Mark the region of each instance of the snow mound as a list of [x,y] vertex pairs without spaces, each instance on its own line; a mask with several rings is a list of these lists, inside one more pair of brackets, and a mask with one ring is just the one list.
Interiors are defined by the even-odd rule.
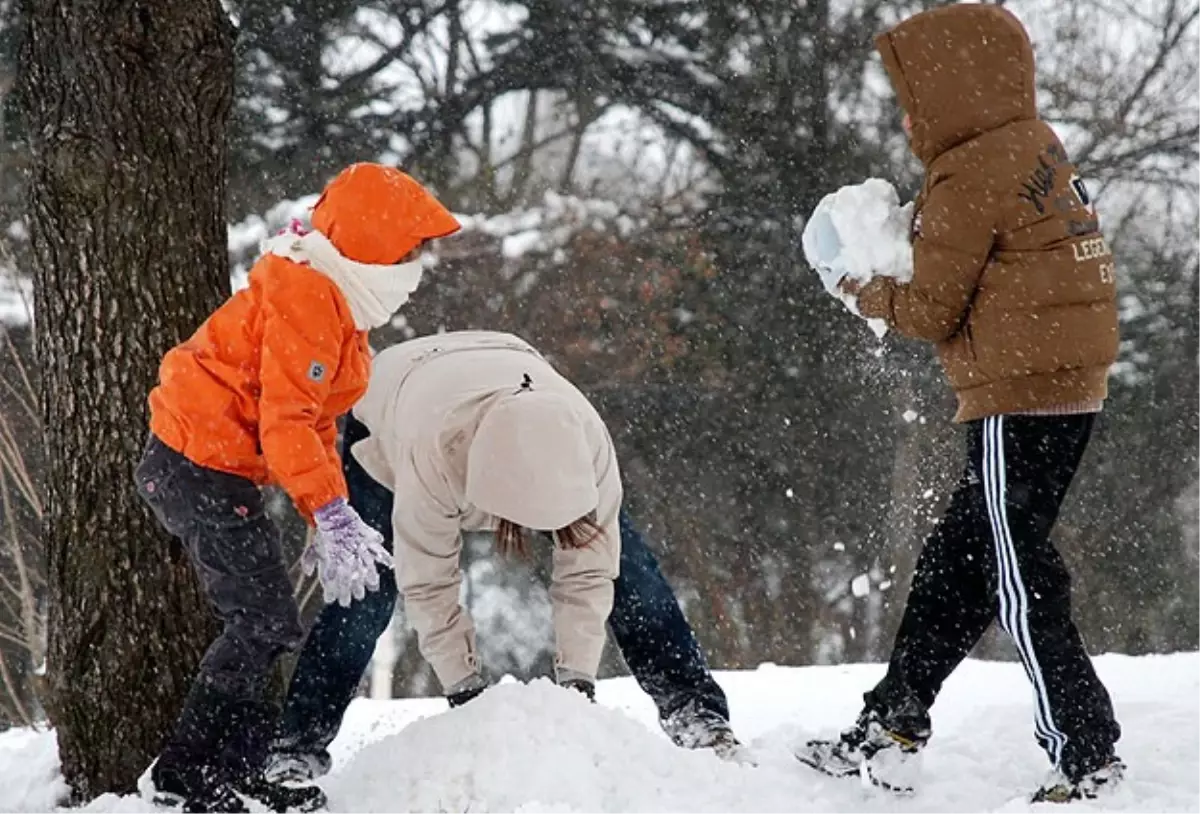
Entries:
[[745,786],[746,770],[705,753],[683,752],[622,712],[589,703],[578,693],[540,679],[528,685],[498,685],[464,707],[412,723],[402,731],[363,748],[326,786],[332,809],[363,811],[624,811],[660,809],[698,811],[727,810],[732,801],[713,796],[713,784],[696,785],[698,775],[713,779],[732,790]]

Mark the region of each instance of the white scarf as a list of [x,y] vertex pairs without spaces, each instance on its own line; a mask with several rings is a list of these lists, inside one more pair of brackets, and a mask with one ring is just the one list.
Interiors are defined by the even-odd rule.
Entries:
[[357,328],[362,331],[380,327],[388,323],[395,312],[408,301],[410,295],[418,286],[422,276],[423,266],[419,258],[413,262],[390,265],[375,265],[356,262],[344,257],[322,232],[314,230],[302,235],[289,232],[279,234],[263,242],[261,250],[297,262],[307,264],[333,281],[348,302]]

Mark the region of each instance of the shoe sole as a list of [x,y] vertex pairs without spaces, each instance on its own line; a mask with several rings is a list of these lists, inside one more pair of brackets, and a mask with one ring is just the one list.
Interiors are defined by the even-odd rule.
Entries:
[[310,773],[298,771],[284,771],[269,773],[264,772],[264,776],[269,782],[283,784],[311,784],[324,774],[320,775],[314,775]]
[[880,779],[870,772],[869,766],[862,764],[854,768],[836,769],[822,762],[812,755],[796,750],[793,755],[799,762],[827,776],[840,779],[853,777],[864,778],[873,786],[896,796],[909,797],[915,795],[915,790],[910,787],[895,786]]
[[854,776],[858,776],[860,772],[858,768],[838,770],[821,761],[816,757],[808,753],[798,751],[794,751],[793,756],[801,763],[825,775],[836,778],[844,778]]
[[303,814],[327,810],[328,800],[324,796],[299,805],[290,805],[285,808],[278,807],[266,800],[240,791],[239,796],[245,801],[273,812],[295,812]]
[[1060,791],[1056,789],[1039,789],[1026,799],[1030,804],[1043,803],[1062,805],[1083,801],[1092,801],[1103,798],[1112,792],[1113,788],[1102,786],[1099,790],[1087,791],[1079,789],[1067,789]]

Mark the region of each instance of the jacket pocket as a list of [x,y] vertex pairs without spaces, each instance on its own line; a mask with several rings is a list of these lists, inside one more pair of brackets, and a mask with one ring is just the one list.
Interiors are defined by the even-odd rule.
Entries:
[[261,490],[249,480],[235,475],[193,466],[187,471],[186,480],[197,532],[193,551],[197,560],[212,571],[237,576],[253,575],[283,566],[283,557],[277,529],[267,515]]
[[174,537],[182,537],[186,532],[189,522],[187,512],[180,505],[178,491],[175,487],[180,472],[187,464],[186,459],[152,434],[147,442],[143,456],[135,471],[134,480],[139,496],[152,511],[159,525]]
[[139,494],[146,502],[152,504],[161,500],[186,460],[185,458],[162,442],[158,437],[151,434],[147,441],[142,457],[134,472],[135,484]]

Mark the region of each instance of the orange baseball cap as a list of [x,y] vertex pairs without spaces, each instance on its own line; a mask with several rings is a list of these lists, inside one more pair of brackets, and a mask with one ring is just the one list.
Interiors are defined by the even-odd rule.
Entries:
[[424,186],[399,169],[375,163],[364,162],[354,164],[341,171],[326,187],[313,209],[312,226],[326,236],[346,258],[357,262],[376,265],[396,264],[424,241],[447,236],[461,230],[461,224]]

